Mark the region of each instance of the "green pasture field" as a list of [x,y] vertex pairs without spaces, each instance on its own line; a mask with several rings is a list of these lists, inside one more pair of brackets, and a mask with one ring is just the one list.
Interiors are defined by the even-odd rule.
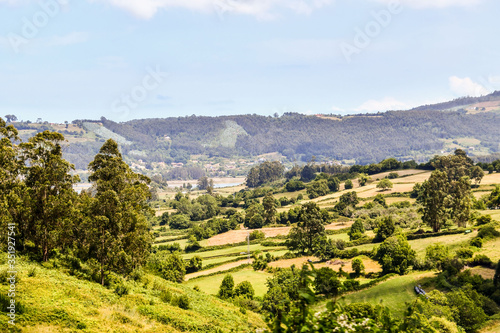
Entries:
[[[262,271],[255,271],[250,267],[242,270],[230,273],[233,277],[236,286],[239,282],[248,281],[252,284],[256,296],[263,296],[267,292],[266,281],[273,275]],[[216,295],[219,289],[221,283],[226,274],[226,273],[190,280],[184,284],[191,288],[197,285],[200,289],[200,290],[208,294]]]

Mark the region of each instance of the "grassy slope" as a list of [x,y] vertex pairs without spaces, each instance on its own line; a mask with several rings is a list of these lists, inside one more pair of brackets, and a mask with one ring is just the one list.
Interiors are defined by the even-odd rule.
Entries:
[[[234,328],[239,332],[255,331],[255,327],[265,327],[259,315],[249,312],[244,316],[237,307],[201,292],[197,292],[183,285],[174,284],[154,276],[148,275],[143,283],[129,283],[130,291],[129,295],[119,297],[111,290],[102,287],[98,284],[75,278],[55,269],[47,269],[31,263],[19,263],[20,279],[17,285],[18,292],[16,300],[21,302],[26,308],[25,313],[18,316],[16,322],[23,332],[69,332],[81,327],[86,332],[213,332],[219,327],[225,333]],[[187,295],[190,300],[190,310],[184,310],[161,301],[159,294],[161,289],[169,290],[176,295]],[[7,331],[6,315],[1,315],[0,320],[0,331]],[[29,278],[27,272],[36,266],[36,275]],[[7,285],[0,285],[0,292],[6,294]]]

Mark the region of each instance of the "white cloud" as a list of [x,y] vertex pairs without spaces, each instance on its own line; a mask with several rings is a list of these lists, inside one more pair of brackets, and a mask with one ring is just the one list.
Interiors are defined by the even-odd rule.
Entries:
[[66,35],[60,36],[55,36],[51,37],[48,41],[48,45],[51,46],[63,46],[77,44],[82,43],[87,41],[89,36],[88,33],[82,32],[73,32],[71,33]]
[[331,111],[336,112],[344,112],[345,110],[339,107],[333,106],[331,107]]
[[450,90],[457,95],[462,96],[477,96],[486,95],[490,93],[490,91],[482,85],[473,81],[470,77],[460,78],[456,76],[449,77]]
[[216,12],[220,15],[227,13],[232,13],[252,15],[262,19],[269,19],[275,16],[270,12],[277,7],[283,7],[294,11],[301,14],[309,14],[314,10],[330,4],[334,0],[88,0],[91,2],[105,2],[128,11],[141,18],[148,19],[154,16],[160,9],[181,8],[205,12]]
[[386,4],[395,3],[399,3],[404,6],[407,6],[420,9],[423,8],[445,8],[455,6],[473,6],[479,4],[484,0],[375,0],[375,1]]
[[398,110],[407,109],[409,106],[404,103],[399,101],[392,97],[386,97],[381,100],[371,100],[367,101],[354,110],[358,112],[372,112],[392,110]]

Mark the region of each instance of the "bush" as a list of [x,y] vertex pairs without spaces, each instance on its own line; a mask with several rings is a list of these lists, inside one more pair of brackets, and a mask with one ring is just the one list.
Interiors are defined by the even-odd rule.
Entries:
[[490,223],[492,221],[492,217],[489,215],[485,215],[478,217],[476,220],[476,224],[479,225],[484,225]]
[[349,179],[345,181],[344,188],[346,190],[351,189],[353,188],[353,184],[351,180]]
[[117,285],[114,291],[117,295],[121,297],[121,296],[128,295],[129,293],[129,288],[123,284]]
[[389,179],[394,179],[399,178],[399,174],[395,172],[391,172],[387,177]]
[[493,266],[493,263],[491,259],[485,255],[477,254],[474,258],[469,264],[472,266],[480,266],[487,267],[489,268]]
[[485,226],[479,229],[478,236],[479,237],[483,239],[487,239],[496,238],[500,236],[500,232],[497,231],[494,226],[490,225],[486,226]]
[[249,238],[250,240],[263,239],[265,238],[265,236],[264,232],[257,230],[255,230],[250,233]]
[[186,310],[190,308],[189,302],[189,298],[185,295],[181,295],[178,299],[178,307],[182,309]]
[[189,217],[185,215],[181,214],[177,214],[170,217],[170,219],[169,224],[171,229],[188,229],[191,225],[191,223]]
[[202,258],[199,256],[195,256],[190,259],[188,264],[186,267],[186,271],[187,273],[191,273],[196,272],[202,269],[203,265],[202,264]]
[[384,273],[396,273],[403,275],[406,273],[410,265],[412,265],[415,259],[415,251],[413,250],[404,236],[401,235],[388,238],[380,245],[374,257],[381,265]]
[[234,295],[240,297],[251,299],[253,299],[255,294],[255,292],[251,283],[247,281],[243,281],[236,286],[234,290]]
[[218,297],[222,299],[227,299],[233,297],[234,293],[234,280],[232,276],[233,275],[227,274],[224,278],[219,289],[218,293]]
[[478,237],[473,238],[470,242],[470,245],[478,248],[482,248],[483,242],[482,238]]
[[317,294],[323,294],[326,296],[337,296],[340,292],[342,284],[337,277],[337,273],[331,269],[327,267],[322,267],[316,271],[316,276],[314,282],[314,289]]
[[347,279],[343,284],[345,291],[354,291],[359,289],[360,287],[360,282],[357,280],[351,279]]
[[456,256],[459,258],[463,259],[467,259],[472,258],[473,254],[473,252],[470,248],[466,248],[462,247],[463,248],[459,248],[456,252]]
[[365,268],[363,262],[360,258],[356,258],[352,260],[352,269],[355,273],[355,274],[359,276],[364,270]]

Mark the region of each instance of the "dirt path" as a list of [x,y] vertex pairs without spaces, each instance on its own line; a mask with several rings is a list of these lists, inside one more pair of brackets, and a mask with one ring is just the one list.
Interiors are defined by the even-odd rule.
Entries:
[[[248,263],[248,259],[244,259],[246,260],[242,260],[235,262],[224,264],[211,269],[201,271],[185,275],[185,281],[187,281],[193,278],[219,272],[225,271],[239,266]],[[253,259],[250,259],[250,262],[253,262]]]
[[[210,246],[230,244],[234,243],[238,243],[246,241],[247,237],[248,231],[243,229],[244,230],[232,230],[223,234],[219,234],[207,240],[207,245]],[[284,235],[288,235],[292,227],[277,227],[275,228],[268,228],[256,229],[263,232],[266,237],[274,237]],[[339,223],[335,223],[325,226],[325,230],[336,230],[349,227],[353,223],[351,222],[341,224]]]

